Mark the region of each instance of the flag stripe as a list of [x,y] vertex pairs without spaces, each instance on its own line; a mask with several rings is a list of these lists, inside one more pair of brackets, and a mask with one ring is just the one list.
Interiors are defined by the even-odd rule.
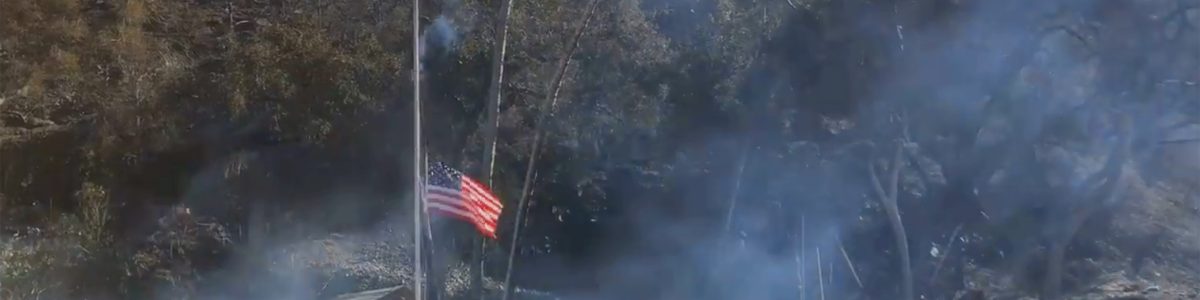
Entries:
[[429,176],[426,183],[426,195],[425,200],[430,210],[445,214],[472,223],[482,234],[491,238],[496,238],[496,226],[503,208],[501,201],[485,186],[456,170],[442,163],[433,163],[428,170]]
[[481,199],[481,196],[477,194],[472,194],[468,193],[465,197],[468,201],[467,202],[471,203],[474,207],[478,207],[482,213],[486,213],[490,216],[498,216],[498,211],[491,210],[491,209],[486,207],[486,205],[481,204],[487,200]]
[[491,196],[491,192],[481,185],[470,178],[463,178],[464,186],[474,194],[479,195],[483,198],[485,204],[493,211],[498,212],[502,210],[502,206],[497,199]]
[[475,206],[461,200],[460,194],[441,191],[430,191],[427,195],[427,202],[438,202],[446,205],[450,205],[456,207],[464,213],[468,213],[482,220],[489,220],[498,219],[499,215],[498,214],[486,211],[475,211]]
[[429,203],[428,205],[431,210],[439,211],[443,214],[458,218],[470,222],[475,223],[476,221],[475,217],[468,212],[464,211],[460,208],[450,205],[442,203]]
[[486,211],[476,211],[476,205],[472,205],[469,201],[461,201],[461,197],[457,196],[451,196],[431,193],[428,197],[427,201],[432,202],[439,202],[457,207],[474,215],[480,215],[480,219],[483,220],[498,219],[499,215],[498,214]]

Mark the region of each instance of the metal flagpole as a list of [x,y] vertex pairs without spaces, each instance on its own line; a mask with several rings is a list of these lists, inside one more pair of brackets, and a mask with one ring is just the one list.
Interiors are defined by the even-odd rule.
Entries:
[[[442,276],[437,268],[439,264],[438,257],[435,251],[437,247],[432,235],[432,230],[431,219],[426,203],[422,202],[422,211],[424,218],[423,222],[425,226],[425,235],[428,250],[425,263],[429,264],[428,267],[428,276],[427,281],[430,286],[428,292],[428,298],[435,299],[439,299],[442,297],[438,293],[440,292],[442,284]],[[427,152],[422,154],[422,166],[421,170],[426,171],[422,174],[428,174],[429,161]],[[424,185],[421,192],[425,192]],[[422,199],[424,200],[424,193]]]
[[414,300],[424,300],[423,286],[422,237],[421,231],[422,227],[423,197],[424,184],[423,179],[424,171],[421,131],[420,68],[420,37],[419,0],[414,0],[412,20],[413,42],[413,63],[412,67],[413,83],[413,157],[414,180],[413,191],[414,249],[414,272],[413,276],[414,288]]

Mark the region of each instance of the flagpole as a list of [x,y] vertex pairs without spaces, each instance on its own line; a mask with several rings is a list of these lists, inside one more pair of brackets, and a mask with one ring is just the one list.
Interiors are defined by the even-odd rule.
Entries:
[[413,83],[413,163],[414,175],[413,191],[414,249],[414,272],[413,276],[414,288],[414,300],[424,300],[423,286],[422,237],[421,231],[422,227],[423,195],[424,184],[422,179],[424,170],[421,131],[420,67],[420,37],[419,0],[414,0],[412,20],[413,42],[413,63],[412,67]]
[[[427,269],[428,275],[427,281],[430,286],[427,297],[433,299],[440,299],[441,295],[438,294],[440,291],[442,275],[438,273],[437,267],[439,263],[436,251],[436,244],[433,238],[432,231],[431,219],[428,208],[424,200],[422,203],[422,213],[424,217],[423,222],[425,226],[425,236],[427,243],[426,251],[428,251],[425,263],[429,264]],[[429,164],[428,153],[423,153],[422,160],[422,170],[427,172],[422,175],[427,175]],[[422,182],[422,192],[426,192],[424,184],[428,182]],[[426,200],[423,193],[422,199]]]

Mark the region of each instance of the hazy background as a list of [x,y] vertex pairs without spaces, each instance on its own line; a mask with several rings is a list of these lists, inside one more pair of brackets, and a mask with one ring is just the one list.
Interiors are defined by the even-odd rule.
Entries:
[[[540,153],[514,279],[518,286],[570,299],[821,299],[899,299],[902,269],[892,229],[869,175],[872,167],[886,186],[896,165],[897,199],[907,238],[915,293],[927,299],[953,299],[974,293],[1002,299],[1039,295],[1054,245],[1065,243],[1062,294],[1088,300],[1141,292],[1154,299],[1179,299],[1200,292],[1200,129],[1200,2],[1167,0],[1037,1],[601,0],[576,52],[566,53],[592,1],[513,1],[493,189],[506,204],[499,235],[484,254],[487,295],[494,295],[503,275],[514,214],[539,117],[563,56],[572,58]],[[411,283],[411,12],[411,3],[391,1],[4,0],[0,5],[0,226],[0,299],[324,299],[350,292]],[[494,1],[422,1],[421,56],[426,146],[431,158],[477,175],[498,2]],[[437,219],[433,226],[438,269],[448,297],[468,298],[472,228],[454,221]],[[1130,138],[1126,155],[1115,149]]]

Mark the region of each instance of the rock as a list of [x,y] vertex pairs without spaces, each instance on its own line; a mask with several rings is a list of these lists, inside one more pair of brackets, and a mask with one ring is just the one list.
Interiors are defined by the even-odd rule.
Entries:
[[0,113],[0,125],[13,127],[17,127],[29,129],[41,127],[53,126],[58,124],[48,120],[29,116],[17,112],[10,111],[6,112]]
[[1129,284],[1131,285],[1127,285],[1123,286],[1121,291],[1124,292],[1132,292],[1138,289],[1138,286],[1135,284]]
[[983,300],[987,299],[984,291],[977,289],[973,289],[963,292],[965,293],[960,293],[954,300]]

